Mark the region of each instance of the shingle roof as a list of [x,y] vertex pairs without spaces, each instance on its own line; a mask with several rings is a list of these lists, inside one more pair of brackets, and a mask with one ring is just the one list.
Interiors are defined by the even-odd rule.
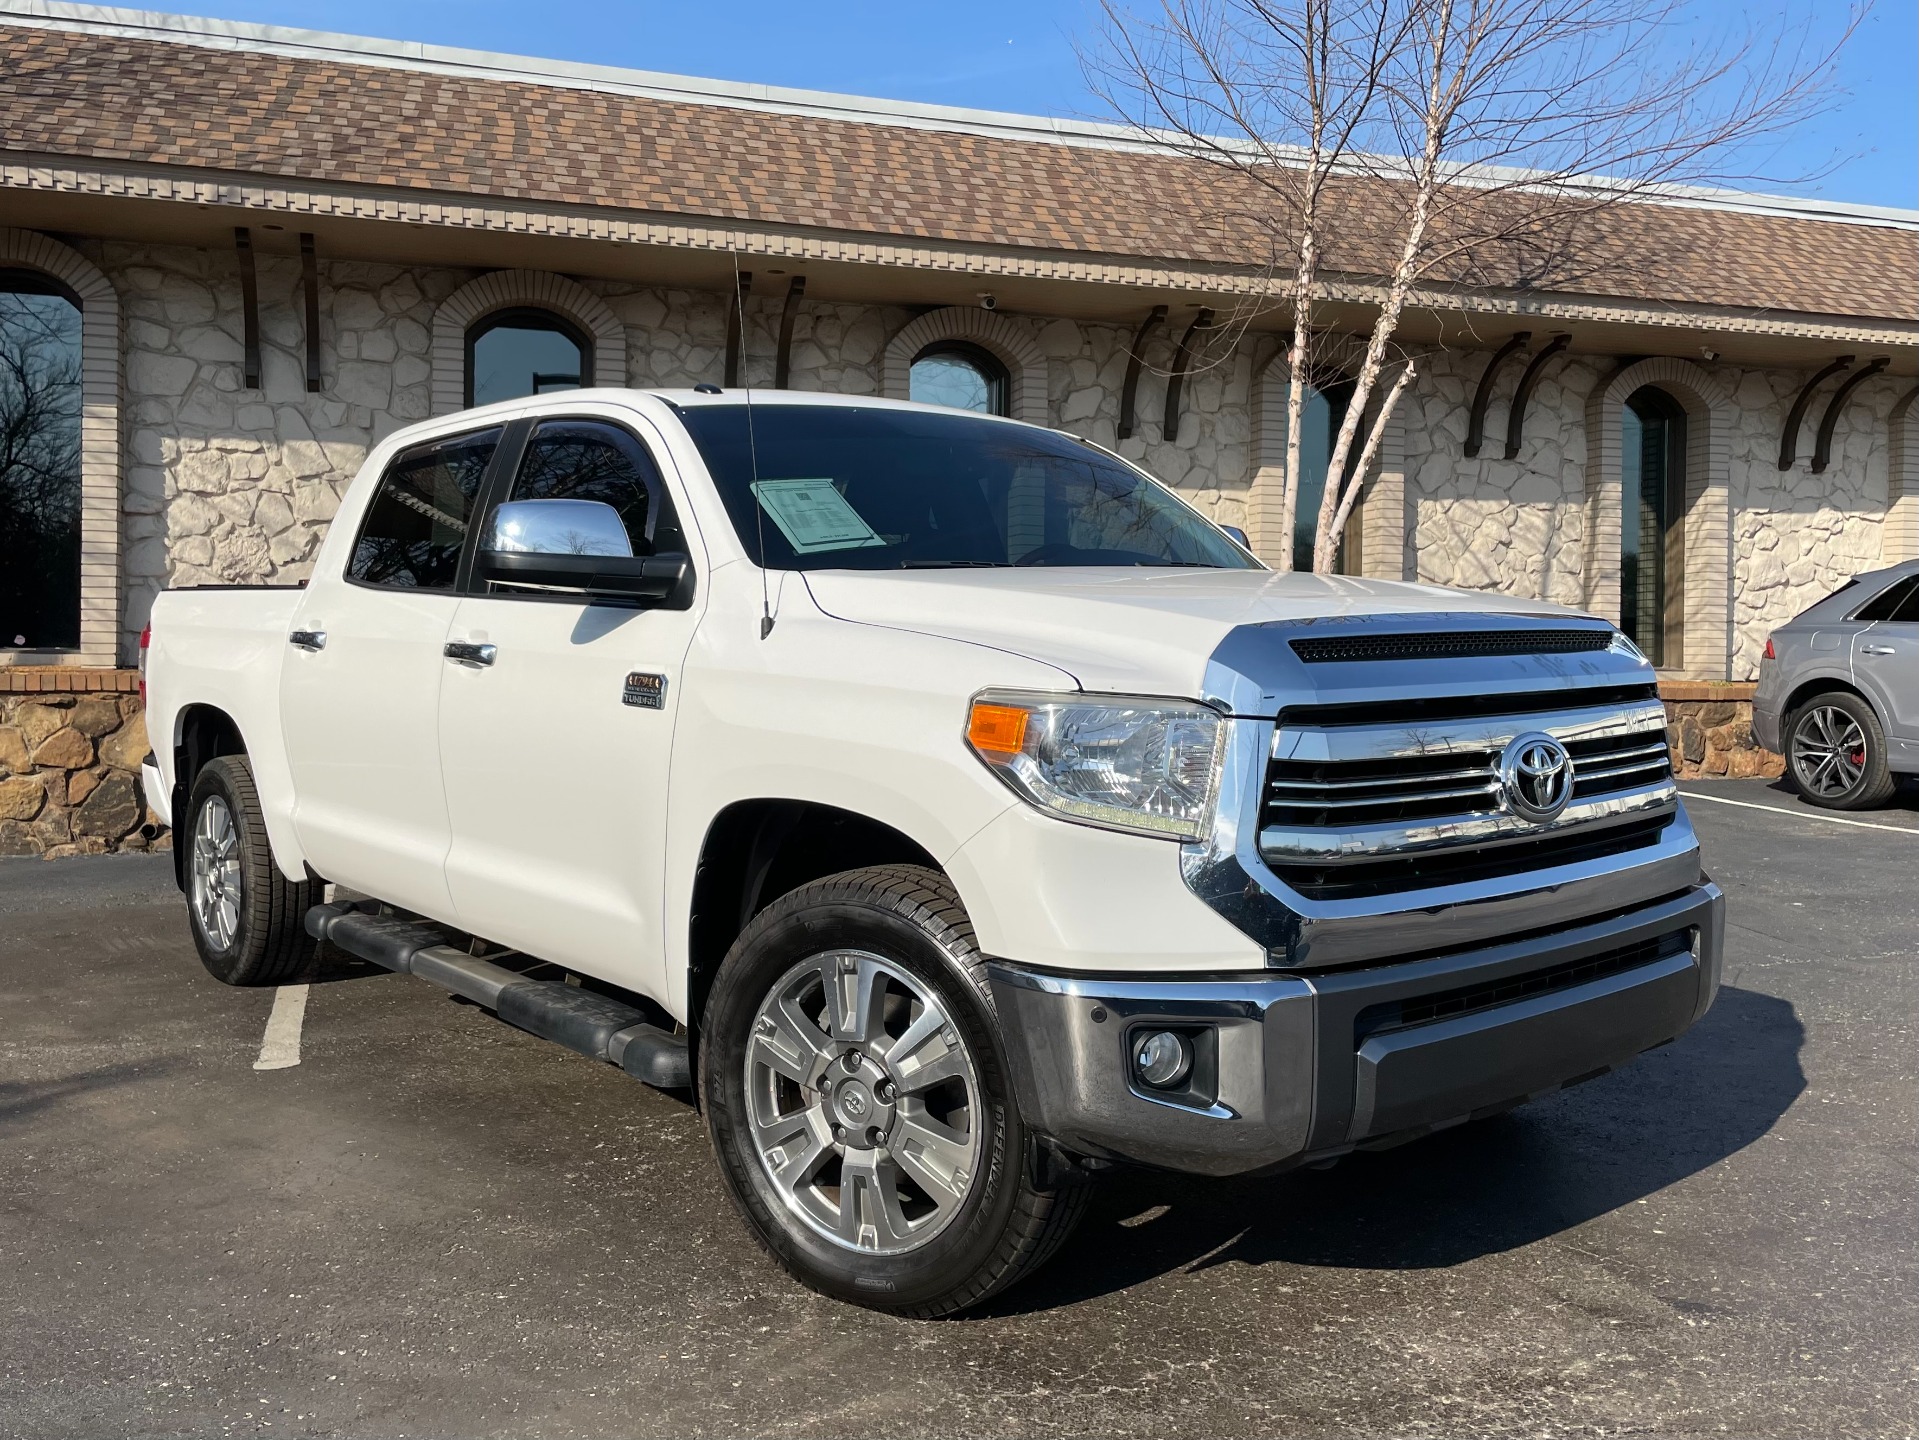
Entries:
[[[1143,151],[844,119],[374,64],[0,23],[0,150],[260,174],[292,182],[352,184],[959,243],[1182,263],[1261,265],[1271,250],[1244,179],[1201,162]],[[1889,224],[1841,223],[1706,207],[1643,204],[1611,210],[1585,230],[1577,275],[1560,263],[1531,275],[1517,253],[1488,270],[1447,276],[1462,283],[1521,285],[1646,301],[1919,321],[1919,233]],[[1393,198],[1375,182],[1351,180],[1339,188],[1340,234],[1329,262],[1352,275],[1379,273]]]

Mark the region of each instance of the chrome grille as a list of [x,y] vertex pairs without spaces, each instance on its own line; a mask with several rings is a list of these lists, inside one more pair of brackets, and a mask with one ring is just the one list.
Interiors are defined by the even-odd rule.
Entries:
[[[1541,708],[1534,696],[1509,698],[1510,713],[1387,719],[1376,709],[1356,723],[1328,723],[1323,711],[1298,721],[1283,715],[1277,728],[1260,818],[1260,850],[1274,867],[1302,866],[1319,886],[1336,884],[1333,868],[1418,858],[1424,863],[1450,857],[1463,866],[1468,857],[1510,846],[1516,868],[1526,868],[1521,856],[1549,837],[1559,845],[1605,828],[1658,817],[1676,808],[1663,707],[1653,698],[1579,705],[1576,691],[1553,710]],[[1507,809],[1498,777],[1499,756],[1512,738],[1540,730],[1560,740],[1573,760],[1572,798],[1561,815],[1540,825]],[[1434,884],[1435,864],[1390,867],[1409,884]]]

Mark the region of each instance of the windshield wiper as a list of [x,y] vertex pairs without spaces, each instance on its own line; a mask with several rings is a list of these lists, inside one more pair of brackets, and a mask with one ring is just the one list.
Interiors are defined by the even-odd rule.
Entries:
[[902,560],[898,568],[907,569],[982,568],[1012,568],[1009,562],[985,560]]

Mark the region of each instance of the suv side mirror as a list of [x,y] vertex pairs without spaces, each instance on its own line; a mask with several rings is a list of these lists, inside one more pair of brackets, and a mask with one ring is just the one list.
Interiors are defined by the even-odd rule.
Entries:
[[1220,525],[1220,529],[1244,549],[1250,552],[1252,548],[1246,531],[1239,526],[1231,525]]
[[624,524],[612,506],[596,501],[552,499],[505,502],[497,507],[477,560],[478,574],[490,581],[666,602],[681,599],[691,572],[691,560],[684,553],[634,557]]

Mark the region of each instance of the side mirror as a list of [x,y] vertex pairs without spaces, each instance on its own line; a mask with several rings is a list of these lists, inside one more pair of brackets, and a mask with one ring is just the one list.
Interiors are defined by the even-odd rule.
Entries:
[[682,599],[691,575],[691,560],[684,553],[634,557],[623,521],[612,507],[601,502],[574,500],[509,501],[498,506],[477,560],[478,575],[490,581],[665,602]]
[[1239,545],[1250,552],[1252,548],[1246,531],[1239,526],[1231,525],[1222,525],[1218,527]]

